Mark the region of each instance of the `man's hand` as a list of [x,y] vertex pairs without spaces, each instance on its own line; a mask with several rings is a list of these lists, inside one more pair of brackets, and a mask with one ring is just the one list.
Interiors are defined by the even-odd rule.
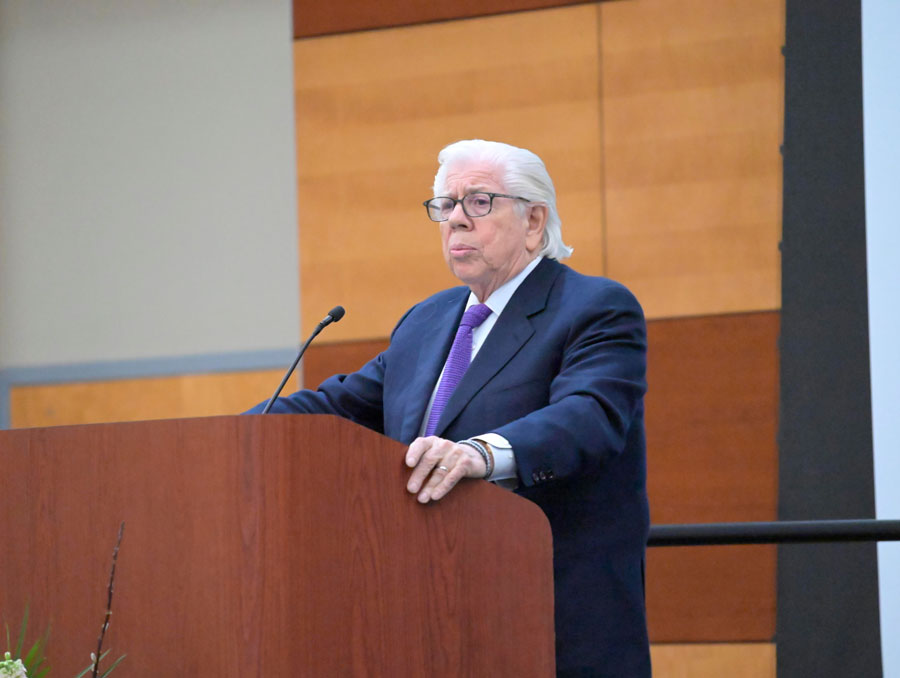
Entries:
[[406,488],[411,493],[418,493],[417,500],[422,504],[441,499],[463,478],[484,478],[487,470],[484,460],[476,450],[466,445],[460,445],[451,441],[433,436],[417,438],[410,446],[406,455],[406,465],[413,469]]

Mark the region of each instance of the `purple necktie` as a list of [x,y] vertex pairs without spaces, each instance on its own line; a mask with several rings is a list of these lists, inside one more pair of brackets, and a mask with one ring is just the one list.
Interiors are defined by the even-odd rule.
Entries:
[[453,392],[459,384],[471,361],[473,329],[481,325],[492,312],[486,304],[478,304],[470,307],[464,313],[444,367],[444,372],[432,405],[425,432],[426,436],[433,435],[437,427],[438,421]]

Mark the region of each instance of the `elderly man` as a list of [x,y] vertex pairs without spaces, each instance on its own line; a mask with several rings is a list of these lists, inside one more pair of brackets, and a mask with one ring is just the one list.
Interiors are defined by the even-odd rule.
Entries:
[[572,252],[562,241],[553,185],[541,159],[529,151],[501,143],[473,140],[454,143],[440,151],[433,198],[424,202],[429,218],[439,223],[443,254],[452,272],[466,285],[443,291],[412,307],[395,326],[388,349],[354,374],[330,377],[316,391],[304,390],[277,401],[273,411],[327,413],[341,415],[409,445],[405,462],[412,469],[406,487],[422,504],[441,499],[464,478],[486,478],[506,486],[538,504],[548,516],[554,539],[557,663],[559,676],[617,676],[635,678],[650,675],[643,586],[645,546],[649,524],[643,416],[646,351],[645,325],[639,304],[624,286],[604,278],[584,276],[557,262]]

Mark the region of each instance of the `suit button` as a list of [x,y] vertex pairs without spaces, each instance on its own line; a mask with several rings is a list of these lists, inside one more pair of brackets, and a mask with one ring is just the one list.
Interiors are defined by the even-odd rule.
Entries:
[[539,480],[539,475],[537,472],[533,472],[532,474],[532,478],[535,483],[537,483]]
[[545,471],[540,471],[539,476],[540,480],[543,481],[547,480],[547,475]]
[[548,480],[553,480],[555,477],[555,475],[553,471],[552,470],[548,470],[546,474]]

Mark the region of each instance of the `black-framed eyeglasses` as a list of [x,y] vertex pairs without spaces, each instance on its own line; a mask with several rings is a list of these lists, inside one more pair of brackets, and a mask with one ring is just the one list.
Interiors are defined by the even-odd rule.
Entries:
[[494,198],[505,198],[530,202],[527,198],[505,194],[486,192],[473,192],[460,199],[448,197],[436,197],[423,202],[429,217],[432,221],[441,222],[448,220],[457,203],[461,203],[463,211],[467,216],[474,218],[486,216],[491,212]]

